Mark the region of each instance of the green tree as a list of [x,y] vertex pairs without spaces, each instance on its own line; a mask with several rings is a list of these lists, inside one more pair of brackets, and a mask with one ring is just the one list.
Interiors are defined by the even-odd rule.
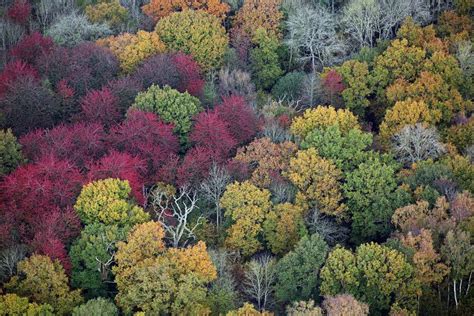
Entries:
[[101,223],[95,223],[87,225],[81,232],[81,235],[73,244],[69,253],[72,265],[71,280],[73,287],[85,289],[89,296],[104,296],[107,294],[108,286],[113,282],[112,267],[116,250],[116,242],[125,240],[129,227],[120,227],[116,225],[105,225]]
[[204,71],[209,71],[217,68],[222,65],[223,60],[228,44],[228,38],[219,18],[203,11],[186,10],[182,12],[175,12],[168,16],[161,19],[157,24],[155,29],[161,39],[166,45],[169,50],[176,51],[180,51],[192,55]]
[[278,301],[285,304],[291,302],[299,300],[306,300],[317,295],[319,270],[324,263],[328,250],[328,246],[321,236],[316,233],[308,237],[304,237],[299,241],[294,250],[288,253],[277,263],[276,274],[275,296]]
[[21,145],[17,141],[16,137],[12,133],[11,128],[6,130],[0,130],[0,176],[6,175],[8,173],[12,171],[20,164],[25,161],[25,160],[21,152]]
[[88,316],[92,315],[97,316],[115,316],[119,315],[118,309],[112,301],[99,297],[100,298],[90,300],[86,303],[79,306],[75,307],[72,313],[72,316]]
[[346,182],[343,186],[344,192],[347,199],[347,204],[352,217],[352,236],[355,241],[362,241],[385,237],[391,232],[391,218],[395,209],[404,205],[409,201],[409,194],[397,187],[395,176],[395,166],[383,162],[377,158],[371,158],[360,164],[357,169],[347,174],[346,178]]
[[256,88],[267,90],[271,88],[283,73],[279,63],[279,57],[277,52],[279,47],[279,42],[276,35],[268,32],[262,28],[258,28],[255,32],[252,41],[255,46],[250,53],[251,67],[255,80]]
[[187,139],[187,135],[191,129],[192,125],[192,118],[195,114],[199,113],[202,109],[200,101],[196,98],[192,96],[187,92],[182,93],[168,86],[161,88],[153,84],[147,91],[138,94],[132,107],[145,111],[155,113],[166,122],[175,124],[175,132],[179,134],[181,140],[184,144]]
[[18,275],[14,276],[9,282],[5,284],[5,288],[9,291],[28,298],[37,303],[52,305],[56,314],[61,315],[70,314],[73,308],[83,302],[80,290],[71,291],[68,284],[68,279],[62,266],[57,260],[53,261],[48,256],[38,255],[32,255],[32,256],[19,262],[17,266]]
[[44,304],[39,305],[35,303],[29,303],[28,298],[21,297],[15,294],[6,294],[0,296],[0,316],[23,315],[30,315],[53,316],[53,308],[50,306],[52,305]]
[[363,132],[358,129],[352,129],[344,134],[336,124],[323,129],[315,129],[308,134],[301,144],[302,149],[313,148],[317,149],[319,155],[324,158],[332,160],[337,167],[345,172],[354,170],[360,163],[365,161],[368,158],[369,154],[366,150],[371,146],[373,138],[372,134]]
[[149,216],[141,207],[137,206],[130,196],[131,189],[127,180],[122,180],[109,178],[109,179],[94,181],[84,186],[74,206],[75,210],[84,224],[90,224],[99,222],[107,225],[111,224],[130,225],[143,222],[148,220]]
[[244,256],[250,256],[259,250],[263,249],[262,239],[263,235],[263,230],[262,225],[264,220],[271,208],[270,193],[267,189],[260,189],[249,182],[249,180],[242,183],[236,182],[227,186],[226,190],[221,199],[221,205],[225,210],[225,215],[233,222],[227,231],[226,245],[231,248],[240,250]]
[[337,248],[329,255],[325,265],[321,270],[321,295],[332,295],[349,293],[359,300],[368,304],[372,313],[376,314],[388,311],[391,305],[396,302],[410,309],[416,309],[416,298],[421,294],[419,282],[415,277],[414,269],[407,261],[404,255],[396,250],[372,242],[358,247],[355,254],[348,250],[341,248]]

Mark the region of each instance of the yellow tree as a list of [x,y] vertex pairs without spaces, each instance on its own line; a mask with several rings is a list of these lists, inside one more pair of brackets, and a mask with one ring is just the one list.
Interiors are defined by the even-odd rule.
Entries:
[[153,55],[165,52],[166,48],[165,44],[164,44],[156,33],[140,30],[135,34],[124,33],[117,36],[113,36],[103,39],[98,40],[97,44],[110,48],[112,52],[116,55],[120,63],[121,68],[124,73],[129,73],[133,71],[140,62]]
[[11,315],[35,315],[50,316],[54,315],[53,312],[53,308],[48,304],[43,304],[39,305],[35,303],[29,303],[28,298],[21,297],[15,294],[6,294],[0,296],[0,315],[4,316]]
[[200,241],[196,245],[182,249],[172,248],[167,250],[163,242],[164,230],[158,222],[148,222],[136,226],[129,234],[126,242],[117,243],[116,266],[112,269],[116,275],[116,281],[119,292],[116,297],[117,304],[127,313],[134,311],[140,311],[152,314],[174,314],[195,312],[199,313],[208,311],[206,304],[207,284],[217,277],[217,273],[207,252],[205,244]]
[[248,181],[241,183],[236,182],[227,186],[226,190],[221,199],[221,205],[225,210],[225,216],[230,217],[233,223],[227,231],[227,237],[225,241],[226,245],[231,248],[240,250],[244,256],[249,256],[263,248],[261,241],[263,232],[262,225],[264,220],[271,208],[270,193],[267,189],[259,189]]
[[264,29],[268,32],[272,33],[280,37],[280,24],[283,18],[283,14],[279,9],[281,4],[281,0],[245,0],[242,6],[234,17],[232,29],[231,30],[232,36],[244,36],[250,39],[254,37],[254,32],[260,27]]
[[83,299],[80,290],[71,291],[68,284],[69,282],[63,267],[57,260],[53,261],[47,256],[39,255],[32,255],[32,256],[19,262],[17,265],[18,274],[12,278],[9,282],[5,284],[5,288],[9,291],[28,298],[32,301],[41,304],[50,304],[58,315],[70,314],[74,307],[82,303]]
[[334,216],[340,219],[345,218],[346,205],[341,201],[343,200],[341,189],[342,172],[336,167],[332,161],[319,157],[315,148],[310,149],[298,151],[295,157],[290,160],[290,165],[289,169],[285,174],[288,178],[299,190],[298,194],[309,203],[310,207],[315,207],[323,213]]
[[162,18],[167,16],[174,12],[178,12],[186,10],[201,10],[213,15],[217,17],[221,20],[224,20],[230,8],[228,4],[219,0],[152,0],[142,7],[143,12],[154,20],[155,22]]
[[360,129],[357,117],[351,112],[345,109],[339,109],[337,110],[333,107],[318,106],[318,107],[306,110],[303,115],[293,119],[290,129],[293,134],[303,140],[309,133],[315,129],[324,129],[333,125],[338,125],[341,132],[346,133],[352,129]]
[[304,209],[300,206],[287,203],[275,205],[273,208],[268,214],[263,224],[265,238],[268,243],[271,250],[274,254],[281,255],[285,254],[293,249],[298,242],[307,232],[304,223],[304,219],[303,217]]
[[412,125],[418,123],[434,124],[438,122],[441,116],[434,116],[424,101],[414,101],[410,99],[404,101],[398,101],[392,108],[387,110],[383,121],[380,125],[380,134],[381,140],[387,144],[391,137],[402,129],[406,125]]

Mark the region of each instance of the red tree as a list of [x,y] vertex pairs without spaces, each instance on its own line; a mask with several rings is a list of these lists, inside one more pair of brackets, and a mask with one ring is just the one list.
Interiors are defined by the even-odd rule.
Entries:
[[220,161],[226,158],[233,156],[236,145],[236,142],[231,135],[228,129],[228,125],[214,112],[202,112],[195,117],[195,123],[191,132],[189,139],[198,146],[204,147],[211,151],[216,159]]
[[143,90],[143,87],[140,80],[134,77],[126,76],[109,81],[106,87],[107,87],[118,100],[118,108],[121,115],[125,115],[125,114],[130,106],[134,101],[136,96],[139,92]]
[[202,182],[202,180],[206,178],[212,165],[216,159],[213,152],[207,148],[198,146],[191,149],[187,152],[180,167],[178,168],[177,179],[177,185],[189,185],[193,186],[198,184]]
[[31,6],[29,2],[25,0],[15,0],[15,2],[8,8],[7,12],[7,16],[13,21],[18,24],[19,24],[23,25],[27,23],[29,19],[31,11]]
[[345,85],[344,85],[342,76],[336,71],[336,70],[332,69],[323,77],[323,79],[322,83],[325,90],[331,95],[339,95],[345,89]]
[[137,157],[132,156],[126,153],[120,153],[116,151],[112,151],[111,153],[103,157],[98,161],[90,166],[88,176],[88,180],[91,181],[109,178],[116,178],[124,180],[128,180],[132,190],[132,193],[136,201],[140,204],[144,204],[143,189],[144,182],[141,175],[146,173],[146,165],[144,161]]
[[26,157],[31,161],[35,161],[39,160],[43,157],[52,155],[57,159],[62,160],[67,159],[72,162],[78,167],[82,169],[88,164],[102,156],[107,150],[106,145],[104,141],[106,137],[102,125],[95,123],[84,123],[80,122],[78,123],[58,126],[50,130],[38,130],[31,132],[20,138],[19,142],[23,146],[22,150]]
[[194,96],[199,96],[203,93],[204,81],[201,75],[201,69],[199,65],[195,62],[192,56],[181,53],[177,53],[171,58],[176,67],[180,76],[180,83],[178,86],[178,90],[181,92],[187,91],[189,93]]
[[23,61],[19,60],[15,60],[7,64],[3,70],[0,74],[0,97],[4,95],[5,93],[9,91],[10,87],[14,84],[21,78],[30,78],[36,82],[39,82],[39,76],[38,72],[34,68]]
[[[71,162],[64,160],[58,160],[52,157],[45,157],[36,163],[21,166],[5,178],[0,185],[0,202],[4,210],[0,215],[2,223],[9,223],[12,228],[10,238],[18,238],[22,241],[27,243],[32,240],[37,232],[43,231],[48,225],[64,234],[74,222],[68,213],[82,187],[84,180],[78,169]],[[57,219],[54,225],[49,224],[53,219]]]
[[45,37],[39,32],[36,31],[28,35],[23,36],[22,38],[10,51],[11,56],[15,58],[20,59],[32,65],[36,65],[38,58],[42,56],[46,56],[53,50],[54,44],[50,37]]
[[81,103],[81,114],[79,115],[80,119],[90,122],[96,123],[100,123],[107,127],[112,125],[120,120],[120,114],[118,108],[118,98],[114,96],[108,88],[104,88],[100,90],[92,90],[87,93],[85,97],[82,98]]
[[247,105],[244,98],[239,96],[224,97],[222,104],[216,106],[215,110],[217,114],[222,120],[228,124],[230,133],[240,146],[252,140],[256,135],[260,129],[261,122],[260,121],[251,107]]
[[109,139],[110,144],[116,149],[121,152],[126,152],[133,156],[137,156],[145,160],[147,164],[146,183],[150,184],[160,180],[160,169],[167,164],[172,157],[178,153],[179,147],[179,143],[178,139],[173,133],[174,125],[165,123],[158,118],[158,116],[152,113],[136,110],[132,110],[127,113],[127,119],[121,124],[111,128]]
[[152,84],[160,86],[168,85],[173,88],[177,90],[180,85],[180,80],[181,82],[180,74],[170,54],[157,54],[145,60],[136,70],[133,74],[132,77],[140,81],[145,89],[151,86]]

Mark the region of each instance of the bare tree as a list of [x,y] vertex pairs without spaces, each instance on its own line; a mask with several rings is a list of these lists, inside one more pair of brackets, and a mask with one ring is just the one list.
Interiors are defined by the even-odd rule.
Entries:
[[462,70],[466,77],[471,77],[471,79],[474,75],[474,50],[472,42],[468,41],[464,41],[457,44],[456,56],[460,64],[460,66]]
[[147,204],[153,211],[157,220],[161,223],[167,234],[167,238],[170,240],[173,247],[186,246],[189,240],[195,238],[194,230],[199,226],[202,216],[199,216],[194,224],[190,222],[190,215],[198,209],[197,202],[198,200],[196,191],[186,186],[180,187],[177,192],[170,186],[159,185],[152,188],[145,193],[147,198]]
[[338,244],[344,243],[348,237],[349,231],[346,227],[340,225],[333,220],[328,217],[324,215],[317,209],[312,209],[309,213],[306,220],[311,234],[317,233],[331,246]]
[[218,89],[220,96],[230,96],[234,95],[243,96],[246,100],[248,102],[253,105],[255,102],[256,96],[255,87],[251,80],[251,77],[249,73],[239,69],[233,69],[225,68],[220,70],[218,75],[219,79],[219,84]]
[[262,255],[256,259],[252,259],[248,264],[247,269],[245,272],[244,291],[248,296],[256,301],[257,305],[260,310],[265,309],[269,301],[272,291],[275,279],[275,260],[269,255]]
[[399,161],[407,165],[409,165],[415,162],[431,158],[436,159],[445,152],[445,146],[439,141],[439,136],[435,128],[426,128],[423,124],[419,123],[418,124],[405,126],[402,130],[393,137],[392,145],[394,153]]
[[213,204],[215,212],[216,218],[216,226],[218,231],[219,231],[222,218],[222,209],[220,205],[220,199],[222,196],[228,183],[230,182],[231,178],[229,174],[225,168],[221,167],[214,163],[209,171],[209,176],[202,182],[200,187],[200,191],[206,200]]
[[75,4],[74,0],[40,0],[35,6],[35,10],[38,22],[43,31],[44,32],[50,24],[52,24],[56,19],[65,14],[71,13],[74,10]]
[[0,254],[0,275],[2,280],[6,280],[13,276],[16,272],[16,267],[18,262],[25,258],[27,254],[27,248],[22,245],[17,245],[4,249]]

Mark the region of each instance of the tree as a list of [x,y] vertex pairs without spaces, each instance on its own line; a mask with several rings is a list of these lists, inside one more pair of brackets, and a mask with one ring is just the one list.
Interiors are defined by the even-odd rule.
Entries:
[[337,34],[337,24],[335,16],[331,13],[323,6],[310,7],[304,6],[299,8],[294,12],[289,15],[287,23],[288,33],[286,42],[289,47],[295,51],[296,56],[301,58],[305,63],[309,61],[314,76],[318,66],[327,66],[332,64],[338,59],[341,54],[344,54],[344,44]]
[[256,310],[252,304],[246,302],[242,307],[237,310],[233,310],[228,312],[225,316],[269,316],[273,314],[265,311],[260,312]]
[[257,302],[257,306],[259,310],[265,309],[271,298],[273,285],[275,278],[275,265],[276,261],[271,256],[263,255],[255,259],[251,260],[248,264],[245,272],[244,291],[248,296]]
[[161,38],[156,33],[139,30],[136,34],[124,33],[117,36],[111,36],[97,41],[98,45],[106,47],[110,49],[120,62],[120,66],[123,72],[128,73],[132,72],[142,61],[156,54],[164,52],[166,48]]
[[123,29],[123,25],[128,21],[129,15],[127,9],[121,5],[119,1],[115,0],[116,1],[104,2],[99,3],[92,5],[87,5],[85,9],[85,13],[89,21],[93,23],[105,23],[111,28],[119,31]]
[[303,216],[303,211],[302,207],[288,203],[275,205],[273,208],[268,214],[263,224],[264,235],[272,252],[277,255],[282,255],[292,250],[298,242],[306,233],[306,229]]
[[92,314],[95,315],[100,315],[115,316],[119,315],[118,309],[113,302],[107,299],[99,297],[100,298],[90,300],[83,304],[74,308],[72,312],[72,316],[87,316]]
[[222,20],[224,20],[230,8],[228,4],[219,0],[204,0],[196,1],[170,0],[153,0],[147,4],[142,7],[143,12],[153,19],[155,22],[169,15],[174,12],[177,12],[189,10],[201,10],[213,15]]
[[202,72],[201,68],[191,55],[189,55],[182,53],[177,53],[172,56],[172,61],[177,69],[180,78],[177,90],[181,92],[185,92],[186,91],[190,94],[197,97],[202,95],[205,82],[202,76]]
[[288,171],[290,164],[290,159],[297,151],[297,146],[293,143],[289,141],[277,144],[272,142],[269,138],[264,137],[255,140],[245,147],[240,149],[234,159],[236,161],[246,164],[250,169],[252,171],[250,181],[256,186],[268,188],[278,177],[282,178],[284,172]]
[[35,31],[30,34],[23,36],[10,51],[10,55],[17,59],[23,60],[25,62],[31,65],[36,65],[38,61],[41,56],[48,55],[52,50],[54,45],[52,39],[49,37],[44,36],[39,32]]
[[117,104],[120,114],[125,116],[125,114],[130,106],[133,102],[136,96],[140,91],[144,90],[141,79],[134,76],[124,76],[118,78],[112,79],[107,82],[106,86],[118,100],[118,104]]
[[318,234],[314,234],[308,237],[306,236],[299,241],[294,250],[288,253],[277,263],[276,270],[276,275],[275,296],[278,301],[282,303],[287,303],[299,300],[306,300],[316,294],[319,281],[319,271],[325,260],[328,251],[328,247],[325,241]]
[[223,98],[223,101],[214,108],[219,117],[228,124],[229,130],[233,138],[237,141],[238,145],[242,145],[252,140],[260,129],[260,122],[254,110],[247,104],[242,96],[232,96]]
[[22,150],[28,160],[35,162],[41,160],[42,158],[52,156],[59,160],[68,160],[74,163],[78,168],[83,169],[89,164],[103,155],[107,149],[104,140],[106,136],[103,126],[97,123],[89,123],[79,122],[65,125],[62,124],[48,130],[40,129],[33,131],[20,138],[20,142],[22,146]]
[[369,133],[365,133],[358,129],[351,129],[345,134],[342,133],[338,125],[333,125],[324,129],[320,128],[316,128],[309,133],[301,144],[302,149],[315,148],[317,151],[318,155],[324,158],[329,159],[341,170],[345,171],[345,172],[354,170],[360,163],[365,161],[370,154],[368,150],[372,143],[372,135]]
[[179,143],[178,139],[173,133],[174,125],[165,123],[155,114],[134,109],[130,109],[127,114],[127,118],[122,123],[111,128],[108,139],[112,146],[118,151],[127,153],[145,160],[147,171],[144,179],[146,184],[152,184],[163,179],[164,174],[166,170],[162,170],[173,158],[178,153],[179,147]]
[[226,186],[230,183],[231,178],[227,170],[214,163],[210,169],[208,177],[202,182],[199,188],[199,192],[203,195],[205,200],[209,201],[213,206],[215,210],[215,215],[216,227],[219,232],[221,225],[221,223],[223,220],[222,211],[222,207],[220,203],[220,199],[225,191]]
[[307,136],[308,133],[317,128],[326,128],[332,125],[338,125],[342,133],[346,133],[353,128],[360,129],[358,122],[357,117],[348,110],[344,109],[340,109],[336,110],[333,106],[326,107],[322,106],[318,106],[318,107],[306,110],[303,115],[293,119],[290,129],[292,134],[303,139]]
[[343,80],[344,88],[341,94],[347,108],[359,116],[363,116],[367,107],[370,105],[368,98],[373,89],[368,66],[366,62],[362,62],[355,60],[350,60],[343,63],[341,66],[336,68],[338,73],[342,76]]
[[284,100],[290,102],[296,102],[302,99],[303,91],[303,87],[302,82],[304,81],[305,75],[303,72],[294,71],[289,73],[278,79],[274,86],[272,88],[271,92],[274,97],[279,100]]
[[31,4],[28,2],[24,0],[15,0],[8,8],[6,14],[11,20],[18,24],[22,25],[26,25],[29,19],[30,19],[31,9]]
[[322,316],[323,312],[321,308],[315,304],[314,300],[309,300],[307,301],[298,301],[294,302],[290,305],[287,305],[286,310],[287,315],[292,316],[306,315],[317,316]]
[[411,249],[414,253],[412,258],[413,266],[414,264],[416,278],[424,285],[438,284],[442,282],[445,276],[449,273],[450,269],[445,264],[441,263],[441,256],[435,251],[430,231],[422,228],[419,235],[414,235],[411,231],[405,236],[401,236],[400,240],[403,245]]
[[196,146],[187,151],[182,161],[181,165],[177,167],[176,182],[179,186],[189,186],[193,188],[198,188],[200,184],[209,174],[209,172],[213,164],[217,163],[223,159],[218,157],[215,152],[206,147]]
[[21,145],[17,141],[16,137],[12,133],[11,128],[6,130],[0,130],[0,176],[6,175],[12,171],[20,164],[24,162],[25,160],[21,151]]
[[21,297],[15,294],[5,294],[0,296],[0,315],[38,315],[53,316],[53,308],[48,304],[43,304],[39,305],[35,303],[29,303],[28,298]]
[[405,256],[396,250],[372,242],[367,244],[363,244],[358,247],[355,254],[348,250],[341,248],[336,248],[329,256],[326,264],[321,271],[321,291],[323,295],[332,295],[348,293],[368,304],[371,311],[376,312],[388,311],[392,303],[397,302],[410,309],[414,308],[417,296],[421,294],[418,281],[414,275],[414,269],[406,260]]
[[352,218],[352,236],[354,240],[367,240],[386,237],[390,232],[391,224],[390,220],[395,209],[405,204],[409,198],[408,193],[401,189],[397,189],[394,166],[380,161],[378,158],[370,158],[365,162],[361,163],[356,169],[346,175],[346,182],[343,186],[344,194],[347,199],[347,205]]
[[231,135],[227,123],[220,119],[217,113],[213,111],[214,112],[202,112],[195,117],[195,123],[189,137],[189,140],[199,146],[205,147],[214,152],[215,152],[214,156],[219,159],[223,160],[232,156],[236,146],[236,142]]
[[68,284],[68,279],[63,268],[58,261],[52,261],[48,256],[33,255],[32,256],[18,263],[18,275],[11,278],[9,282],[4,285],[6,289],[19,295],[27,297],[37,303],[44,304],[48,304],[52,306],[57,314],[62,315],[69,314],[75,306],[79,305],[84,300],[81,296],[80,290],[75,290],[71,291]]
[[431,113],[424,101],[413,101],[409,99],[406,101],[398,101],[392,108],[387,110],[383,121],[380,125],[380,134],[379,134],[383,141],[387,142],[390,138],[401,130],[402,130],[405,125],[420,123],[427,123],[425,124],[435,123],[438,121]]
[[119,292],[116,298],[118,305],[127,313],[134,311],[139,311],[156,314],[161,312],[165,313],[194,312],[206,310],[206,285],[216,278],[216,271],[208,254],[204,243],[200,241],[194,246],[182,249],[172,248],[167,251],[162,240],[165,232],[158,222],[148,222],[136,226],[129,234],[126,242],[119,242],[116,256],[117,266],[113,267]]
[[298,188],[300,196],[312,207],[316,208],[323,213],[337,217],[341,219],[345,217],[346,206],[342,201],[342,194],[340,182],[342,178],[342,173],[331,161],[318,156],[317,151],[313,148],[305,150],[301,150],[296,153],[296,157],[290,159],[290,164],[287,172],[285,172],[285,176]]
[[225,30],[217,17],[202,11],[187,10],[182,12],[176,12],[160,20],[156,26],[156,32],[166,45],[169,50],[174,51],[180,51],[186,54],[192,55],[196,62],[200,65],[204,72],[207,72],[218,67],[222,64],[225,51],[228,44],[228,40]]
[[10,128],[17,136],[28,132],[34,129],[39,128],[51,127],[55,123],[60,110],[59,100],[53,92],[45,86],[39,83],[37,79],[29,77],[22,77],[8,84],[8,92],[3,95],[0,99],[0,109],[2,112],[0,119],[0,126]]
[[6,64],[0,75],[1,82],[0,87],[0,97],[12,89],[11,87],[15,82],[21,78],[28,78],[36,82],[39,80],[39,75],[37,70],[30,65],[25,62],[21,60],[16,60],[18,61],[13,61]]
[[195,223],[191,223],[191,216],[195,215],[198,208],[197,203],[198,201],[197,192],[187,187],[183,186],[176,190],[173,186],[160,183],[149,190],[147,198],[149,204],[155,214],[155,217],[165,230],[170,240],[173,247],[186,246],[191,239],[195,239],[194,230],[199,226],[201,217],[198,218]]
[[81,236],[72,244],[69,254],[72,264],[71,282],[74,287],[81,288],[87,291],[87,296],[92,297],[102,295],[106,295],[113,281],[112,268],[114,261],[114,257],[117,250],[116,242],[125,240],[130,227],[129,226],[121,227],[114,225],[105,225],[101,223],[93,223],[86,226],[81,232]]
[[131,189],[128,181],[109,178],[109,179],[93,181],[83,187],[74,207],[82,222],[86,224],[99,223],[107,224],[131,225],[143,222],[149,219],[149,215],[142,208],[136,205],[130,197]]
[[46,34],[52,38],[54,42],[60,45],[71,47],[85,41],[93,41],[102,37],[112,34],[112,32],[107,24],[98,24],[90,23],[86,17],[86,16],[73,12],[60,17],[50,26],[46,32]]
[[256,30],[252,40],[254,47],[250,53],[251,68],[255,78],[256,87],[259,89],[264,89],[269,90],[274,85],[277,80],[284,73],[279,64],[279,57],[277,52],[279,45],[278,38],[273,34],[268,32],[262,28]]
[[398,160],[406,165],[410,165],[419,161],[430,159],[436,159],[445,152],[445,147],[439,140],[439,136],[435,128],[427,128],[420,123],[413,125],[407,125],[399,132],[394,136],[392,142],[393,150]]
[[118,100],[111,92],[108,88],[104,88],[100,90],[95,90],[89,91],[85,97],[81,101],[81,110],[80,119],[90,122],[100,123],[107,127],[108,127],[119,121],[120,117],[118,106]]
[[240,69],[232,69],[228,67],[225,68],[221,68],[218,75],[219,79],[218,91],[220,96],[225,100],[232,96],[239,96],[242,98],[242,102],[249,104],[253,104],[256,98],[255,87],[251,80],[251,75],[247,72]]
[[161,119],[168,123],[173,123],[175,126],[175,132],[179,134],[182,143],[186,142],[188,133],[191,129],[192,124],[191,120],[193,115],[197,114],[202,110],[200,102],[198,99],[188,94],[187,92],[181,93],[176,90],[166,86],[163,88],[153,85],[146,91],[139,93],[135,99],[135,101],[131,108],[154,113],[160,116]]
[[263,248],[260,238],[263,232],[262,226],[263,222],[271,207],[270,198],[270,192],[265,189],[262,190],[256,187],[246,180],[242,183],[237,182],[228,185],[221,199],[221,204],[225,211],[225,215],[232,220],[232,225],[228,228],[227,233],[226,244],[231,248],[241,251],[244,256],[249,256]]
[[353,296],[346,294],[340,294],[335,296],[329,296],[325,297],[322,305],[326,312],[328,316],[361,316],[369,314],[369,308],[367,304],[357,301]]

